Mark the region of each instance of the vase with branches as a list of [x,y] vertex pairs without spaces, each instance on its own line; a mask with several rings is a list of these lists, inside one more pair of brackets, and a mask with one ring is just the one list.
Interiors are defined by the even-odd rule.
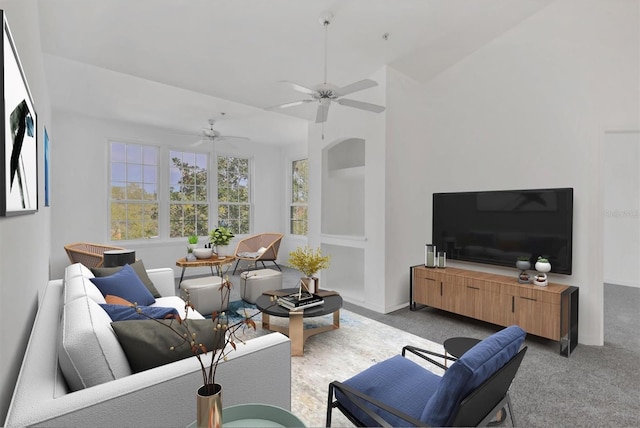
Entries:
[[[187,291],[187,299],[185,303],[185,314],[184,319],[178,315],[167,315],[168,322],[163,322],[144,313],[144,308],[133,305],[137,313],[166,327],[170,334],[174,334],[176,338],[176,343],[170,347],[172,351],[186,345],[197,359],[201,371],[203,384],[197,391],[198,402],[197,426],[221,426],[222,420],[222,386],[216,382],[216,373],[220,362],[225,361],[229,353],[237,349],[238,344],[245,343],[240,334],[250,328],[256,330],[256,324],[253,318],[257,316],[260,312],[249,315],[245,309],[241,320],[230,324],[228,311],[214,311],[211,315],[212,328],[214,335],[223,334],[220,346],[209,350],[202,342],[195,331],[190,325],[192,320],[188,318],[189,312],[195,310]],[[218,290],[221,294],[222,307],[228,307],[232,287],[232,283],[225,276]],[[209,361],[204,357],[210,353]],[[271,299],[276,306],[275,299]]]

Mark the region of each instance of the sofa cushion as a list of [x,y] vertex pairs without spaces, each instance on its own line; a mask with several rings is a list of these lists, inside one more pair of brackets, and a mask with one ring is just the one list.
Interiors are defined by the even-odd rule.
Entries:
[[[76,275],[74,276],[66,277],[64,284],[64,300],[65,304],[82,297],[87,297],[99,304],[106,303],[103,295],[93,282],[92,283],[90,278],[82,275]],[[88,273],[93,277],[90,272]]]
[[133,303],[146,306],[154,303],[155,299],[139,278],[133,269],[130,265],[125,265],[121,270],[109,276],[92,278],[91,280],[98,288],[103,295],[115,295]]
[[[217,349],[224,345],[224,330],[214,331],[214,325],[211,320],[205,319],[201,320],[190,320],[180,323],[176,320],[149,320],[127,321],[116,321],[111,324],[127,357],[132,370],[136,372],[143,371],[182,359],[193,356],[190,344],[178,335],[187,333],[183,323],[187,322],[190,332],[195,334],[196,342],[204,344],[207,350]],[[176,331],[173,331],[168,327],[172,327]]]
[[[137,275],[154,298],[162,297],[149,277],[146,270],[142,260],[138,260],[130,265],[133,269]],[[91,271],[95,277],[100,277],[109,276],[121,270],[124,266],[118,266],[116,267],[109,267],[91,268]]]
[[134,307],[122,305],[102,304],[99,306],[108,314],[112,321],[137,320],[146,320],[150,318],[155,319],[163,319],[172,315],[179,318],[179,313],[175,308],[169,307],[145,306],[138,306],[138,309],[144,312],[144,315],[139,313]]
[[59,365],[70,389],[75,391],[127,376],[132,373],[125,354],[120,346],[111,326],[111,320],[105,311],[98,304],[88,297],[80,297],[65,304],[62,314],[58,351]]
[[64,279],[67,280],[77,276],[83,276],[89,278],[94,277],[93,273],[85,266],[80,263],[75,263],[70,265],[65,268],[65,274]]
[[432,426],[450,426],[455,416],[453,412],[455,408],[472,390],[476,388],[517,354],[527,333],[518,326],[514,325],[497,332],[481,341],[465,353],[446,371],[436,391],[427,402],[421,420]]

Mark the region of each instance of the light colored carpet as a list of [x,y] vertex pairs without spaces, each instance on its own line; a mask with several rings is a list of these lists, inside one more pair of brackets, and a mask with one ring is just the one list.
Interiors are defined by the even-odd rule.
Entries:
[[[329,382],[335,380],[343,381],[376,363],[401,353],[402,346],[411,345],[443,354],[443,349],[441,345],[343,309],[340,314],[340,328],[310,337],[305,343],[304,356],[292,358],[292,412],[296,415],[309,427],[321,427],[325,424]],[[332,314],[327,316],[305,319],[305,328],[332,323]],[[334,411],[332,426],[354,426],[338,411]],[[258,325],[258,331],[247,335],[260,335],[270,333],[261,328],[259,313],[254,319]],[[289,319],[271,317],[272,324],[286,325]],[[442,370],[423,361],[426,367],[435,373],[442,374]]]

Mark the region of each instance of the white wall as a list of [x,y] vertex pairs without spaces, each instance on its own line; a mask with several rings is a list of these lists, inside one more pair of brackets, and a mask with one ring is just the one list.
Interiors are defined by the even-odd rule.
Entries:
[[[364,273],[354,280],[364,285],[364,294],[360,291],[355,299],[349,291],[349,279],[345,271],[351,261],[355,264],[361,264],[360,250],[354,252],[354,259],[332,263],[330,270],[339,270],[331,277],[343,279],[342,283],[323,280],[323,272],[319,273],[322,288],[335,289],[341,292],[343,299],[380,312],[389,312],[385,302],[386,289],[385,284],[385,224],[385,113],[377,114],[343,106],[332,103],[327,121],[324,125],[311,123],[309,127],[310,210],[309,215],[309,244],[314,247],[332,245],[364,249]],[[332,188],[323,188],[322,177],[322,150],[337,141],[349,138],[360,138],[365,140],[364,235],[356,237],[323,235],[321,231],[322,193],[332,192]],[[358,93],[357,100],[385,105],[386,73],[384,68],[368,77],[377,82],[379,86]]]
[[[390,70],[388,81],[387,147],[394,152],[387,157],[387,185],[397,191],[387,191],[387,209],[401,214],[387,217],[388,228],[398,234],[386,264],[390,279],[402,275],[408,284],[409,263],[420,263],[424,245],[431,237],[431,196],[433,192],[517,188],[574,187],[573,276],[553,275],[551,281],[580,286],[580,343],[596,345],[603,344],[602,172],[601,137],[607,126],[625,124],[627,129],[636,129],[639,118],[638,99],[639,53],[638,1],[565,0],[554,3],[422,86]],[[515,270],[486,269],[511,274]],[[401,192],[402,187],[410,191],[411,195]],[[473,265],[473,269],[485,269],[480,265]],[[387,282],[387,291],[395,285]]]
[[636,287],[640,287],[640,136],[640,132],[606,132],[604,138],[604,281],[608,283]]
[[[52,231],[52,277],[61,277],[69,261],[63,248],[66,243],[81,242],[109,243],[108,220],[108,141],[115,140],[145,144],[154,144],[182,149],[189,148],[188,140],[177,143],[176,137],[156,128],[121,122],[103,120],[57,110],[54,114],[57,130],[54,142],[56,162],[52,179],[54,207],[51,221],[55,226]],[[216,147],[217,153],[250,156],[253,160],[253,230],[257,232],[282,232],[285,210],[282,183],[286,168],[282,148],[249,142],[232,143],[219,142]],[[175,265],[176,260],[184,256],[186,251],[186,239],[159,239],[146,242],[116,242],[112,244],[136,250],[136,256],[144,261],[146,267],[173,267],[178,276],[180,271]],[[190,276],[208,272],[207,268],[189,268],[184,275]],[[229,248],[234,250],[238,240],[245,235],[233,239]]]
[[44,285],[49,278],[50,220],[50,209],[44,206],[43,126],[46,126],[50,136],[55,135],[55,128],[52,123],[49,97],[42,67],[37,3],[32,0],[21,1],[0,1],[0,9],[4,10],[33,96],[38,122],[37,134],[38,146],[38,189],[39,209],[37,213],[23,216],[0,218],[0,311],[2,318],[0,325],[0,404],[0,424],[4,421],[19,371],[27,341],[36,311],[38,288]]

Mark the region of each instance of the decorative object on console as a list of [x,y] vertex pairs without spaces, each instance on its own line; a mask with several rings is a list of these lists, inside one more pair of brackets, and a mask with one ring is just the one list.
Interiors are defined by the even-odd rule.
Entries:
[[530,283],[530,275],[526,272],[531,266],[530,261],[530,257],[526,256],[519,256],[516,262],[516,266],[520,271],[518,278],[518,282],[523,284],[526,283]]
[[38,178],[37,117],[32,96],[6,18],[4,11],[0,11],[2,15],[3,28],[2,35],[3,50],[2,67],[4,79],[0,84],[0,91],[3,95],[2,106],[4,124],[1,138],[0,159],[0,216],[9,216],[33,213],[38,211]]
[[208,259],[212,257],[213,251],[211,248],[195,248],[193,251],[193,255],[198,259]]
[[210,243],[215,246],[216,250],[215,251],[218,257],[224,257],[227,253],[226,249],[230,242],[235,236],[229,229],[223,226],[220,226],[213,230],[209,233]]
[[314,276],[317,272],[330,266],[330,256],[323,256],[321,248],[314,249],[308,246],[297,248],[289,254],[289,264],[300,271],[306,276],[301,279],[300,287],[305,287],[309,293],[317,292],[315,285],[316,282]]
[[437,254],[437,267],[440,268],[446,268],[446,252],[442,251],[438,251]]
[[436,246],[433,244],[425,244],[425,266],[428,267],[432,268],[436,267]]
[[546,257],[539,256],[537,261],[535,265],[535,268],[538,273],[535,277],[533,283],[534,285],[543,286],[548,286],[547,274],[545,274],[551,270],[551,265]]

